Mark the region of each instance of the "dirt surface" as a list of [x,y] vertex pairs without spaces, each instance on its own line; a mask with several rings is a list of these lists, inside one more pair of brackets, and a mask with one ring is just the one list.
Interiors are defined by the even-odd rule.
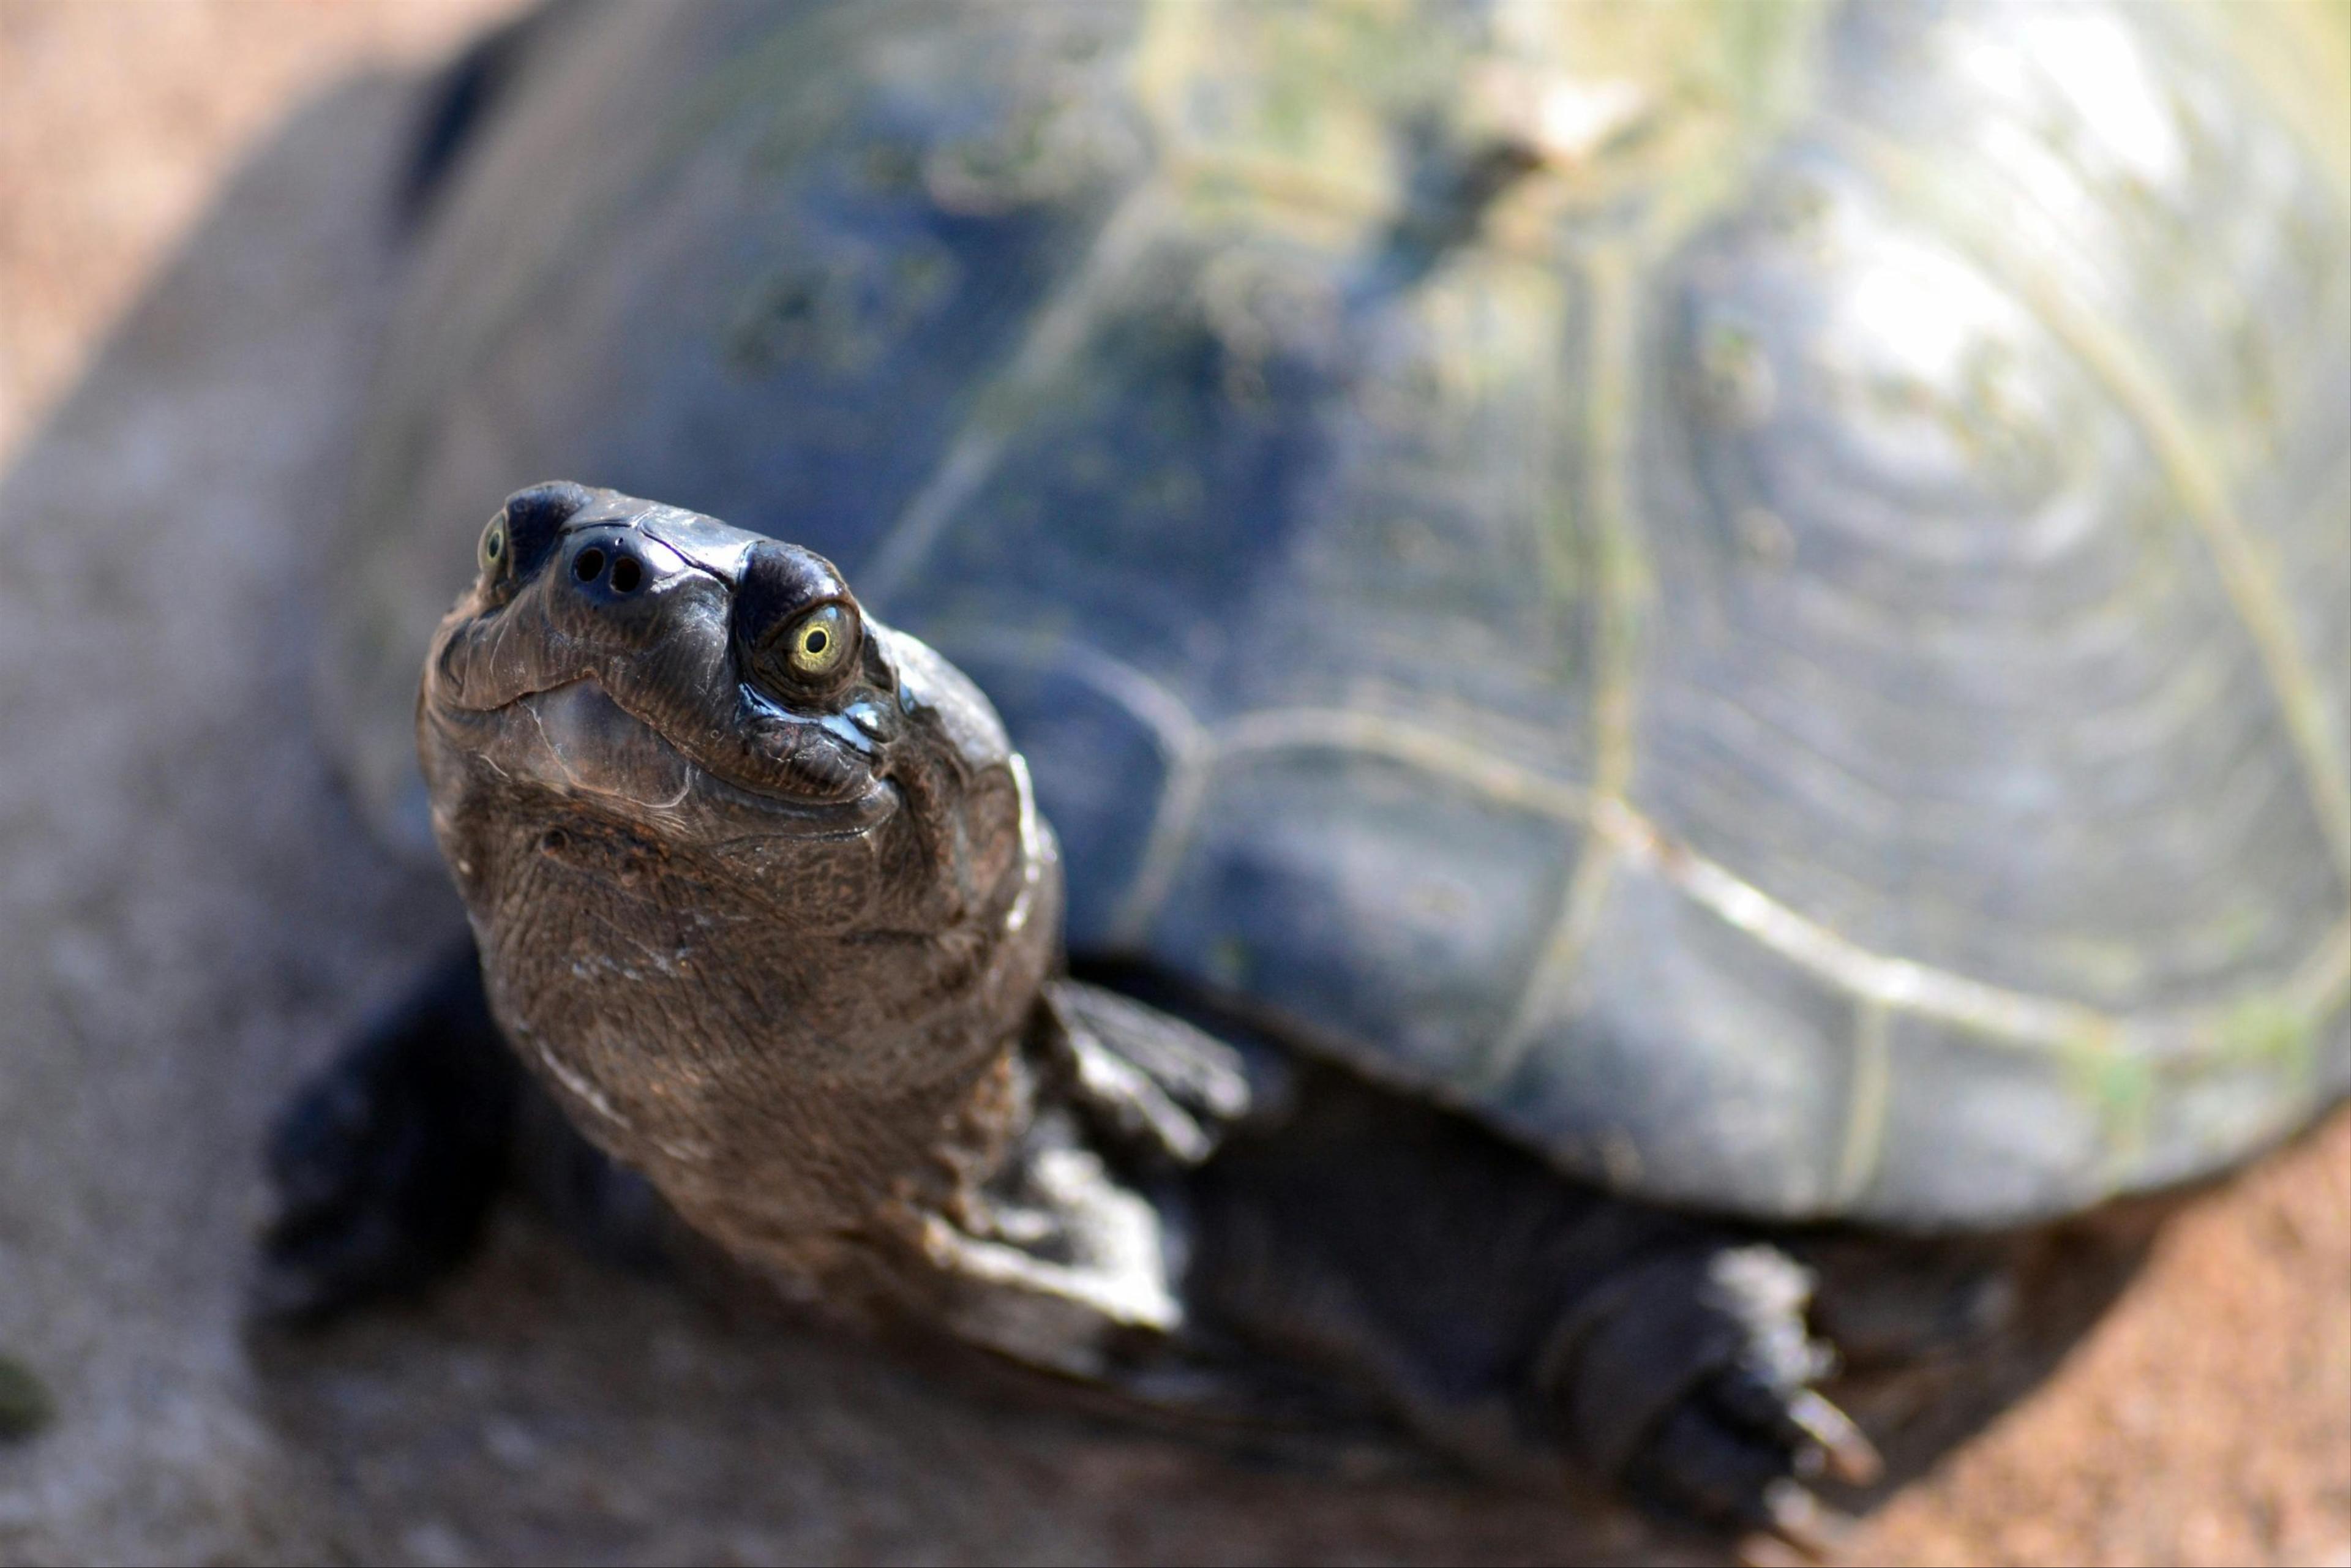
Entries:
[[[579,1261],[524,1215],[503,1220],[486,1264],[437,1300],[298,1346],[252,1342],[238,1327],[237,1292],[256,1192],[252,1151],[271,1103],[450,924],[447,893],[367,846],[319,755],[305,663],[307,586],[327,569],[307,523],[336,507],[384,277],[377,197],[404,108],[404,77],[505,5],[0,4],[0,1348],[41,1372],[58,1414],[38,1439],[0,1450],[0,1561],[1013,1560],[1680,1561],[1697,1554],[1603,1510],[1491,1495],[1440,1479],[1301,1475],[951,1391],[874,1354]],[[1847,1552],[1853,1562],[2351,1563],[2351,1119],[2342,1116],[2175,1221],[2126,1298],[2049,1382],[1867,1521]]]

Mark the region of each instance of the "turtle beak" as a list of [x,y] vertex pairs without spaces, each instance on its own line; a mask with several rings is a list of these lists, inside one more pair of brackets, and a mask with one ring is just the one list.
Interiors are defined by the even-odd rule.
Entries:
[[444,622],[424,674],[423,711],[450,747],[561,793],[596,795],[665,810],[689,799],[702,773],[722,787],[768,800],[768,815],[828,832],[867,824],[888,813],[893,795],[878,776],[893,716],[874,702],[804,712],[778,704],[745,682],[735,642],[739,597],[755,578],[758,549],[781,549],[757,534],[613,492],[580,492],[588,501],[530,538],[526,566],[510,556],[496,593],[478,589]]
[[565,527],[528,580],[510,595],[488,604],[462,604],[444,626],[428,674],[433,696],[453,707],[479,712],[500,708],[523,697],[604,672],[614,655],[640,652],[664,640],[682,591],[692,592],[688,580],[708,575],[628,518],[598,517]]

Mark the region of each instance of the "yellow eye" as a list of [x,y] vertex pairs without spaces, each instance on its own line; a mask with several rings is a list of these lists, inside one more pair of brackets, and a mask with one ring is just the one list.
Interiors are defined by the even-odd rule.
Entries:
[[502,513],[490,522],[482,537],[479,547],[480,566],[486,574],[496,576],[504,566],[507,552],[507,538],[505,517]]
[[825,604],[796,622],[787,635],[788,659],[794,671],[805,676],[820,677],[837,671],[850,654],[853,631],[847,612],[839,604]]

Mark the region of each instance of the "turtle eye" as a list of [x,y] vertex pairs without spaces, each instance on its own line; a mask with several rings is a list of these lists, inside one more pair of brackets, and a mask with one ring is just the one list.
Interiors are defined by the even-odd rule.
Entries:
[[564,524],[595,499],[585,487],[568,482],[551,482],[514,492],[489,522],[479,540],[477,557],[486,580],[493,585],[515,585],[536,570],[556,547]]
[[854,639],[854,627],[845,607],[836,602],[824,604],[792,624],[785,634],[785,659],[795,674],[811,680],[822,680],[838,671],[847,660]]
[[834,569],[820,558],[797,548],[765,539],[754,547],[745,563],[737,591],[734,631],[743,672],[770,696],[785,702],[829,696],[859,669],[862,629],[859,609]]
[[490,520],[480,539],[478,552],[479,565],[484,577],[495,579],[503,574],[511,552],[506,515],[503,510]]
[[833,686],[854,666],[861,628],[854,605],[840,601],[826,601],[781,623],[760,642],[753,661],[753,670],[777,695],[820,695]]

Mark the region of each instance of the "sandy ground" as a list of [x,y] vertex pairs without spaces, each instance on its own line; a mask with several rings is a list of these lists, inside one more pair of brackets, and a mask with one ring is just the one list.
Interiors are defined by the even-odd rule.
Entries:
[[[256,1194],[251,1150],[270,1104],[451,919],[447,894],[362,842],[318,751],[306,680],[306,587],[322,569],[304,523],[335,506],[382,281],[373,204],[403,105],[397,79],[502,9],[503,0],[409,5],[0,0],[0,1347],[42,1371],[59,1410],[46,1434],[0,1452],[0,1562],[1023,1560],[1681,1561],[1695,1553],[1604,1511],[1485,1494],[1440,1479],[1361,1481],[1246,1468],[1148,1437],[941,1390],[904,1366],[654,1284],[601,1274],[510,1216],[482,1268],[437,1301],[297,1347],[252,1343],[237,1326],[239,1273]],[[2127,1296],[2044,1385],[1872,1517],[1848,1550],[1852,1562],[2351,1563],[2351,1117],[2340,1117],[2176,1220]]]

